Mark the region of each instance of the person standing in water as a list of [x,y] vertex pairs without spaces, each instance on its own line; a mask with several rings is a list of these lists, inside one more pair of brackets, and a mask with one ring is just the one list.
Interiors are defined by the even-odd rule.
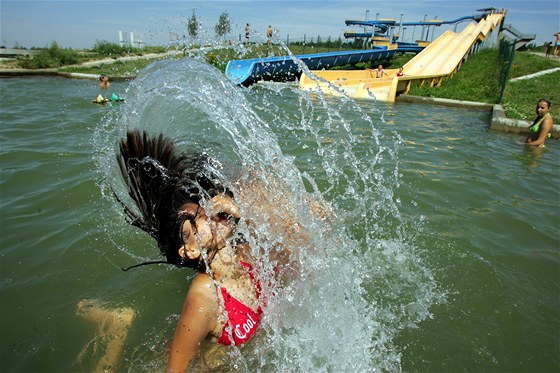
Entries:
[[530,133],[526,140],[527,145],[537,146],[544,145],[546,139],[551,137],[550,131],[552,130],[553,126],[553,119],[549,111],[550,111],[551,102],[546,99],[541,99],[537,102],[536,111],[537,116],[533,123],[529,128]]
[[107,91],[109,89],[110,85],[109,79],[105,74],[101,75],[99,79],[100,81],[99,86],[103,91]]

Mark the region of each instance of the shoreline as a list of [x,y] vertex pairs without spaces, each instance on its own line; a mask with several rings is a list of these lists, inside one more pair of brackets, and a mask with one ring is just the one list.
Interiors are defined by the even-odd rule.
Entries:
[[[395,102],[408,103],[416,103],[455,107],[487,111],[491,111],[493,116],[489,125],[489,130],[499,132],[511,133],[521,135],[528,135],[529,131],[530,121],[509,118],[505,115],[505,111],[501,104],[493,104],[470,101],[455,100],[443,98],[435,98],[418,96],[402,95],[396,97]],[[99,80],[99,74],[93,74],[66,72],[61,72],[54,68],[52,69],[41,69],[37,70],[23,69],[0,69],[0,78],[33,77],[43,76],[69,78],[72,79],[82,79]],[[137,76],[108,76],[111,81],[125,81],[134,80]],[[551,139],[560,139],[560,124],[554,124],[551,133]]]

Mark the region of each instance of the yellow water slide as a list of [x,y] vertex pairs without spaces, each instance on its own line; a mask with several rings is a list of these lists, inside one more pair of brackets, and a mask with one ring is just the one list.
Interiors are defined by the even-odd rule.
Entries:
[[305,73],[301,76],[299,85],[301,89],[311,91],[321,91],[326,94],[337,95],[345,94],[354,98],[367,98],[385,101],[394,102],[397,93],[407,93],[412,84],[420,84],[439,85],[444,78],[453,76],[478,43],[483,42],[487,37],[500,23],[505,15],[505,11],[502,13],[490,14],[484,19],[477,23],[471,23],[460,33],[447,31],[429,45],[403,67],[404,76],[396,77],[397,69],[385,70],[388,76],[381,78],[376,78],[375,70],[345,70],[311,71],[318,79],[314,79]]

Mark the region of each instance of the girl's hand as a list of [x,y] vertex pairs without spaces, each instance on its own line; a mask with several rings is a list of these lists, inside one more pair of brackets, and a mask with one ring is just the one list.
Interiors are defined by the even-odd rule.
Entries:
[[231,197],[221,195],[217,195],[211,199],[212,204],[211,205],[211,211],[207,212],[207,216],[212,216],[220,213],[229,215],[238,221],[241,217],[240,209]]

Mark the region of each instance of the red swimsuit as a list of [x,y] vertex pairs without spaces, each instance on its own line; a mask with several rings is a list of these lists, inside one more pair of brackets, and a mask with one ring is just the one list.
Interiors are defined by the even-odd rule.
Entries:
[[[227,319],[221,336],[217,343],[225,345],[232,345],[230,335],[233,335],[233,344],[237,346],[249,340],[256,331],[260,322],[262,311],[260,305],[256,312],[232,296],[223,286],[221,290],[223,298],[225,311],[227,315]],[[252,267],[250,264],[241,261],[241,263],[249,272],[250,277],[255,283],[258,300],[260,293],[260,288],[259,283],[255,281],[253,274],[251,273]]]

